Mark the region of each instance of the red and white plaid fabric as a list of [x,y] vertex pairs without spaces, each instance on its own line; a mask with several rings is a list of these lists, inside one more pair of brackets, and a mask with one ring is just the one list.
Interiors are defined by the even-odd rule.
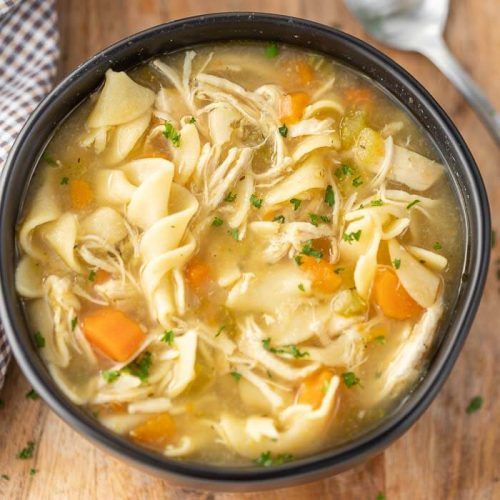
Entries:
[[[0,0],[0,169],[17,134],[29,115],[40,101],[51,88],[55,78],[59,54],[59,41],[55,0]],[[2,387],[10,356],[10,352],[3,332],[0,328],[0,388]]]

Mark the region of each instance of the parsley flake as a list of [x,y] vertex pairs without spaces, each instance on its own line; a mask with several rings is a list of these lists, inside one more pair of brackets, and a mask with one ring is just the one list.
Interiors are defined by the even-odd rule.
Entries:
[[278,56],[279,52],[279,48],[277,42],[271,42],[266,46],[265,50],[265,54],[267,58],[274,58]]
[[352,186],[354,187],[358,187],[362,185],[363,183],[363,179],[362,181],[361,176],[356,176],[352,181]]
[[359,241],[361,236],[362,231],[361,230],[357,230],[359,231],[348,233],[344,233],[342,237],[343,240],[350,244],[355,240],[355,241]]
[[233,192],[229,192],[224,199],[225,202],[231,203],[235,201],[237,196],[238,195],[231,193]]
[[349,388],[350,388],[355,385],[359,384],[360,380],[359,379],[355,374],[354,372],[345,372],[341,375],[345,385]]
[[161,339],[161,341],[171,345],[174,343],[175,335],[173,330],[169,330],[165,331]]
[[17,458],[25,460],[26,459],[32,458],[34,451],[35,447],[35,443],[33,441],[29,441],[26,447],[21,450],[17,455]]
[[338,267],[340,268],[336,268],[334,271],[335,274],[339,274],[343,272],[346,269],[342,267]]
[[401,264],[401,259],[397,258],[393,260],[393,265],[395,269],[399,269]]
[[227,231],[228,236],[229,234],[235,241],[239,241],[239,229],[237,228],[233,228]]
[[231,371],[230,374],[235,380],[235,381],[239,381],[240,380],[242,376],[239,372],[235,371]]
[[302,263],[302,257],[300,255],[296,255],[295,257],[294,255],[294,259],[297,265],[300,266]]
[[250,202],[254,207],[258,209],[262,207],[263,202],[263,198],[259,198],[254,194],[253,193],[250,197]]
[[370,203],[370,205],[375,207],[384,205],[384,203],[382,199],[378,199],[376,200],[372,200]]
[[37,469],[33,468],[31,468],[29,474],[31,475],[29,476],[33,476],[37,473]]
[[196,119],[193,115],[188,121],[189,124],[193,124],[196,123]]
[[106,371],[102,372],[102,376],[103,378],[108,384],[113,382],[119,378],[120,376],[120,372],[115,370],[108,370],[110,371]]
[[442,245],[438,242],[435,242],[433,245],[433,249],[437,251],[442,249]]
[[281,136],[286,137],[287,137],[288,132],[288,128],[284,123],[282,126],[278,128],[278,130]]
[[333,207],[335,203],[335,195],[333,190],[332,185],[328,185],[325,191],[324,201],[331,207]]
[[88,281],[94,282],[95,281],[96,273],[94,270],[91,270],[88,275]]
[[285,221],[285,217],[282,215],[278,215],[273,218],[273,222],[277,222],[281,224],[283,224]]
[[320,250],[315,250],[312,246],[311,241],[309,241],[303,246],[302,251],[303,254],[309,256],[315,257],[320,260],[323,256],[323,252]]
[[301,283],[298,284],[298,289],[302,291],[303,292],[305,292],[305,288],[303,284]]
[[334,175],[340,180],[344,180],[348,175],[352,175],[355,171],[351,167],[345,164],[343,164],[335,170]]
[[62,177],[60,181],[60,185],[68,185],[69,183],[69,178],[65,176],[63,177]]
[[220,227],[224,223],[222,219],[221,218],[216,216],[213,220],[211,225],[215,227]]
[[57,161],[49,154],[50,153],[44,152],[42,156],[42,160],[49,164],[49,165],[53,166],[57,165]]
[[382,492],[378,492],[378,493],[375,500],[386,500],[386,497],[384,493]]
[[382,345],[384,345],[386,343],[386,339],[384,335],[380,335],[376,337],[373,340],[378,343]]
[[273,459],[271,451],[262,452],[260,456],[253,461],[258,465],[262,466],[267,467],[274,465],[281,465],[285,463],[294,460],[293,455],[289,454],[277,454]]
[[79,318],[75,317],[71,320],[71,330],[74,331],[78,323],[78,319]]
[[215,336],[217,338],[222,332],[222,331],[226,329],[226,326],[224,325],[222,325],[217,332]]
[[142,382],[146,382],[148,378],[149,374],[149,370],[152,364],[152,354],[148,351],[146,351],[137,358],[126,366],[123,370],[125,370],[132,375],[138,377]]
[[307,351],[300,351],[295,344],[290,344],[279,347],[271,347],[270,343],[271,339],[267,338],[262,340],[262,345],[266,350],[275,354],[280,354],[289,355],[296,359],[299,359],[310,355]]
[[33,389],[32,389],[26,393],[25,396],[28,399],[34,400],[38,400],[39,398],[39,396],[37,392]]
[[416,199],[414,200],[407,205],[406,208],[409,210],[410,209],[417,204],[421,202],[420,201],[419,199]]
[[480,396],[475,396],[475,397],[471,399],[466,409],[466,414],[471,414],[477,411],[482,407],[483,403],[483,398]]
[[294,207],[294,211],[297,211],[299,208],[301,204],[302,200],[296,198],[292,198],[290,201],[290,202],[293,206]]
[[34,342],[37,348],[44,348],[45,346],[45,339],[43,335],[38,331],[37,330],[34,334]]
[[163,134],[167,140],[170,139],[175,148],[180,146],[180,141],[181,137],[180,134],[170,122],[165,122],[164,125],[164,129]]

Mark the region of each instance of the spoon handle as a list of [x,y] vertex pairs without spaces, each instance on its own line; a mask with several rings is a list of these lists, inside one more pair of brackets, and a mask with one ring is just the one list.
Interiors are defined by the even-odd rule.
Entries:
[[490,131],[497,144],[500,144],[500,113],[497,112],[484,93],[461,66],[450,51],[442,38],[432,39],[429,43],[421,44],[417,50],[430,59],[448,78],[460,91],[470,104],[476,111],[479,117]]

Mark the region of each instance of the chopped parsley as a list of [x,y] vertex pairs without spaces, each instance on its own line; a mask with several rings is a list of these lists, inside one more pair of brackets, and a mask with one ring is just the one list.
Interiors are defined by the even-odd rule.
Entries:
[[341,375],[345,385],[349,388],[350,388],[355,385],[359,384],[360,380],[359,379],[355,374],[354,372],[345,372]]
[[421,202],[420,201],[419,199],[416,199],[414,200],[407,205],[406,208],[409,210],[410,209],[417,204]]
[[286,137],[287,137],[288,132],[288,128],[284,123],[282,126],[278,128],[278,130],[281,136]]
[[60,181],[60,185],[68,185],[69,183],[69,178],[65,176],[63,177],[62,177]]
[[332,222],[331,221],[330,217],[325,215],[321,215],[313,213],[309,213],[310,223],[317,227],[319,222],[320,221],[326,223]]
[[335,195],[333,190],[332,185],[328,185],[325,191],[324,201],[331,207],[333,207],[335,203]]
[[170,139],[172,143],[175,147],[179,147],[180,145],[180,141],[181,137],[180,134],[170,122],[165,122],[164,125],[164,129],[163,134],[167,140]]
[[294,259],[297,265],[300,266],[302,263],[302,257],[300,255],[296,255],[295,257],[294,255]]
[[285,463],[293,460],[293,455],[289,454],[277,454],[273,459],[272,453],[269,451],[265,452],[262,452],[260,456],[253,461],[258,465],[268,467],[274,465],[281,465]]
[[386,497],[384,493],[382,492],[378,492],[378,493],[375,500],[386,500]]
[[88,275],[88,281],[94,282],[95,281],[96,273],[94,270],[91,270]]
[[322,392],[326,394],[327,393],[330,386],[330,380],[324,380],[323,382],[322,389],[321,387]]
[[250,202],[254,207],[258,209],[262,207],[263,202],[263,198],[259,198],[254,194],[253,193],[250,197]]
[[294,207],[294,211],[296,211],[298,210],[300,206],[302,201],[301,200],[296,198],[292,198],[290,201],[290,202],[293,206]]
[[279,52],[279,48],[277,42],[271,42],[266,46],[265,50],[265,54],[267,58],[274,58],[278,56]]
[[228,229],[227,234],[231,236],[234,240],[239,241],[239,229],[237,228],[233,228],[229,230]]
[[302,291],[303,292],[305,292],[305,288],[303,284],[301,283],[298,284],[298,289]]
[[325,223],[329,223],[331,222],[331,218],[328,216],[324,215],[320,215],[320,220]]
[[75,317],[71,320],[71,330],[74,331],[78,323],[78,319],[79,318]]
[[148,351],[143,352],[137,359],[128,364],[124,369],[132,375],[137,377],[143,382],[147,381],[149,374],[149,370],[152,364],[152,354]]
[[231,203],[235,201],[237,196],[238,195],[231,193],[233,192],[229,192],[224,199],[225,202]]
[[57,165],[57,161],[50,155],[46,152],[44,152],[42,156],[42,160],[43,160],[50,165],[53,166]]
[[359,231],[348,233],[344,233],[342,237],[343,240],[350,244],[355,240],[355,241],[359,241],[361,236],[362,231],[361,230],[357,230]]
[[395,269],[399,269],[401,264],[401,260],[398,258],[397,258],[393,260],[393,265]]
[[26,459],[32,458],[34,451],[35,447],[35,443],[33,441],[29,441],[26,447],[21,450],[17,455],[17,458],[25,460]]
[[295,358],[295,359],[299,359],[310,355],[307,351],[300,351],[295,344],[290,344],[279,347],[271,347],[270,343],[272,339],[267,338],[262,340],[262,345],[266,350],[275,354],[282,354],[289,355]]
[[273,218],[273,222],[277,222],[281,224],[283,224],[285,221],[285,217],[282,215],[278,215]]
[[188,122],[189,124],[193,124],[196,123],[196,119],[193,115],[189,120]]
[[335,170],[334,175],[340,180],[341,180],[345,179],[348,175],[352,175],[355,171],[351,167],[345,164],[343,164]]
[[236,381],[238,381],[240,380],[242,376],[239,372],[235,371],[231,371],[230,374]]
[[384,203],[382,199],[378,199],[376,200],[372,200],[370,203],[370,205],[375,207],[378,206],[382,206]]
[[358,187],[362,185],[363,183],[363,179],[362,181],[361,176],[356,176],[352,181],[352,186],[354,187]]
[[165,331],[161,339],[161,341],[171,345],[174,343],[175,335],[173,330],[169,330]]
[[217,332],[215,336],[217,338],[222,332],[222,331],[226,329],[226,326],[224,325],[222,325]]
[[33,468],[31,468],[29,473],[31,477],[32,476],[33,476],[38,472],[37,469]]
[[217,227],[221,227],[219,226],[223,225],[223,221],[220,217],[216,216],[213,220],[212,222],[212,226]]
[[435,242],[433,245],[433,249],[437,251],[442,249],[442,245],[438,242]]
[[302,249],[302,254],[310,256],[315,257],[320,260],[323,256],[323,252],[320,250],[315,250],[312,246],[311,241],[310,241],[304,245]]
[[335,274],[339,274],[341,273],[346,269],[342,267],[339,267],[335,269],[334,272]]
[[380,335],[376,337],[373,340],[378,343],[384,345],[386,343],[386,339],[384,335]]
[[110,371],[106,371],[102,372],[102,376],[103,378],[108,384],[113,382],[119,378],[120,376],[120,372],[115,370],[108,370]]
[[471,399],[466,409],[466,414],[471,414],[477,411],[482,407],[483,403],[483,398],[480,396],[475,396],[475,397]]
[[34,342],[37,348],[44,348],[45,346],[45,339],[43,335],[38,331],[37,330],[34,334]]
[[37,392],[33,389],[32,389],[26,393],[25,396],[28,399],[34,400],[38,400],[39,398],[39,396]]

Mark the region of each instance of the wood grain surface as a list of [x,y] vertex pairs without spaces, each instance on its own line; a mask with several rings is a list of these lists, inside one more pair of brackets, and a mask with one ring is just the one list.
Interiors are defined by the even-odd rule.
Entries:
[[[216,494],[176,488],[164,481],[140,472],[112,458],[89,443],[54,415],[42,402],[24,397],[30,388],[16,366],[12,365],[1,397],[5,404],[0,410],[0,473],[9,476],[0,478],[0,499],[7,499],[213,499],[222,500],[237,499],[375,499],[379,491],[389,499],[500,499],[499,391],[500,327],[500,243],[494,250],[485,294],[475,323],[455,368],[440,394],[416,425],[382,454],[361,466],[334,477],[299,487],[254,494]],[[129,34],[159,23],[186,16],[210,12],[244,10],[265,11],[303,17],[330,24],[369,41],[400,63],[422,82],[451,116],[467,141],[479,165],[489,193],[494,223],[500,236],[500,155],[492,140],[475,115],[457,91],[431,63],[417,54],[397,52],[380,46],[366,36],[340,0],[60,0],[58,4],[62,51],[60,74],[64,75],[95,52]],[[500,12],[498,0],[451,0],[451,10],[445,37],[454,53],[499,109],[500,105],[500,31],[498,27]],[[465,409],[470,399],[479,393],[484,399],[483,409],[473,414],[466,414]],[[36,442],[33,458],[26,460],[17,459],[15,454],[29,441]]]

